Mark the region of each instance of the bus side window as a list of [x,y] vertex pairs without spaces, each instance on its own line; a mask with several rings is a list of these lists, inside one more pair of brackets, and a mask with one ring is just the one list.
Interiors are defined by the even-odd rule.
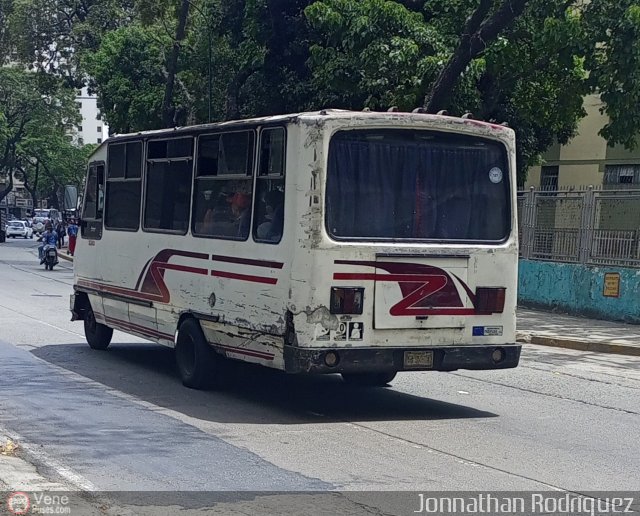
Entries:
[[142,152],[142,141],[136,141],[123,143],[113,143],[108,146],[108,165],[106,171],[106,190],[104,194],[105,226],[111,230],[137,231],[140,223]]
[[101,164],[96,167],[97,175],[97,200],[96,219],[103,219],[104,205],[104,165]]
[[254,212],[253,231],[253,237],[256,242],[275,244],[279,243],[282,237],[284,222],[284,203],[286,134],[284,128],[278,127],[263,130],[260,135],[260,150],[258,175],[256,183],[256,204]]
[[145,198],[143,225],[143,230],[158,232],[175,232],[186,234],[189,224],[193,162],[193,137],[182,137],[168,140],[152,140],[148,142],[148,147],[146,167]]
[[85,219],[96,219],[97,203],[97,170],[94,164],[89,169],[86,184],[86,190],[84,202],[82,218]]
[[104,183],[104,165],[101,163],[90,163],[86,183],[85,195],[83,205],[81,231],[81,237],[96,240],[101,239],[102,231],[102,222],[104,197],[103,193]]
[[251,221],[252,193],[252,180],[254,164],[254,146],[255,136],[253,131],[238,131],[226,133],[199,136],[197,165],[193,207],[192,228],[193,235],[233,240],[245,240],[249,237]]

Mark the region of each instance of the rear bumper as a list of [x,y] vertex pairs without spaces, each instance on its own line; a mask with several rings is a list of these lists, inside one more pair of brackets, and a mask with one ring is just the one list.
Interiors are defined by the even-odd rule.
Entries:
[[[301,373],[314,374],[393,371],[453,371],[459,369],[478,370],[514,368],[519,364],[521,344],[505,344],[503,345],[487,345],[416,348],[350,348],[346,349],[328,348],[304,348],[285,346],[284,351],[285,371],[289,373]],[[408,351],[422,352],[427,351],[433,352],[433,364],[429,367],[404,367],[404,353]],[[340,361],[333,367],[326,365],[325,358],[328,352],[336,352]],[[503,350],[503,359],[497,362],[491,357],[496,348]]]

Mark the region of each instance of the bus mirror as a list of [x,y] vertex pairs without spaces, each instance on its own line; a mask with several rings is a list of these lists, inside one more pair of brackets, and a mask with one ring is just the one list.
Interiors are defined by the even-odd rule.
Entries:
[[66,185],[64,191],[64,203],[63,209],[66,211],[73,211],[77,209],[78,197],[78,193],[76,187],[72,185]]

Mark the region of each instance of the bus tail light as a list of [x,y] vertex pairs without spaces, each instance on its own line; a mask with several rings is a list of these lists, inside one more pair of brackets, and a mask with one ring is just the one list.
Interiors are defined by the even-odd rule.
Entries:
[[363,314],[363,306],[364,288],[357,288],[349,287],[345,288],[341,287],[331,287],[330,310],[330,314]]
[[487,315],[497,313],[502,313],[504,309],[506,292],[506,288],[500,287],[493,288],[487,287],[480,287],[476,289],[476,311],[478,314]]

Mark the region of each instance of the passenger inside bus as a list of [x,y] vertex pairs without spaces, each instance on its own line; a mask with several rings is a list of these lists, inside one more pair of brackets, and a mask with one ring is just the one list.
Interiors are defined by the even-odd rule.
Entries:
[[278,242],[282,235],[284,216],[284,197],[283,192],[276,190],[271,190],[265,194],[264,199],[265,208],[264,217],[264,221],[258,226],[256,235],[259,240],[265,240],[273,242]]
[[250,226],[250,216],[251,196],[245,193],[237,192],[227,199],[230,204],[233,217],[237,228],[235,236],[245,239],[248,235]]

